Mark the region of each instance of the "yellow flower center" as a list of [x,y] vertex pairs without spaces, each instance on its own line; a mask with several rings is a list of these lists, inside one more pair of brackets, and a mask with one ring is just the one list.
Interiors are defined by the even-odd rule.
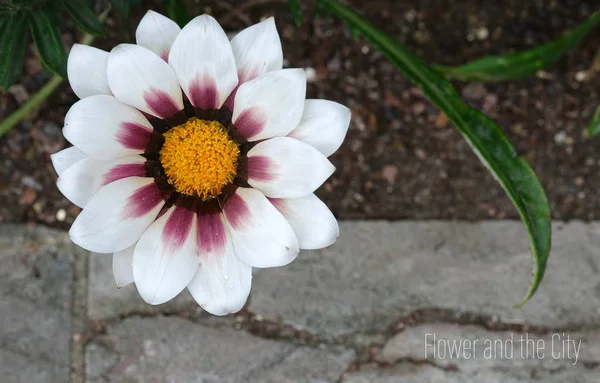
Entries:
[[173,185],[178,192],[207,199],[220,194],[223,187],[234,180],[236,173],[240,149],[230,138],[222,124],[216,121],[209,121],[192,118],[183,124],[173,128],[164,134],[165,141],[160,153],[160,160],[164,169],[169,182]]

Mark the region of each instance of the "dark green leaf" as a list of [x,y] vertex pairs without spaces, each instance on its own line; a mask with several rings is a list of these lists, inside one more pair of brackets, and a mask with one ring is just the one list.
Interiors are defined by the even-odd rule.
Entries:
[[99,21],[87,0],[63,0],[63,5],[81,30],[95,36],[100,36],[104,37],[105,35],[104,25]]
[[595,113],[593,118],[588,127],[587,131],[590,137],[591,136],[595,136],[600,134],[600,106],[598,106]]
[[300,5],[297,0],[288,0],[288,4],[294,20],[297,26],[301,26],[303,22],[303,13],[301,8]]
[[34,13],[30,13],[30,23],[31,33],[40,57],[41,61],[45,68],[65,78],[66,78],[66,65],[67,57],[58,25],[51,22],[50,18],[46,12],[42,11],[38,11]]
[[41,6],[43,8],[32,8],[31,12],[34,13],[45,12],[48,17],[53,24],[60,25],[62,24],[62,7],[60,3],[55,1],[51,1],[46,3]]
[[112,6],[118,14],[125,18],[129,17],[131,9],[135,9],[141,5],[141,0],[109,0]]
[[116,12],[122,16],[122,17],[126,18],[129,16],[131,1],[127,0],[110,0],[111,3]]
[[27,39],[28,21],[28,14],[24,12],[4,19],[0,22],[0,88],[5,90],[17,81],[22,71]]
[[430,101],[443,111],[464,136],[482,162],[492,173],[502,186],[518,211],[528,231],[534,263],[533,278],[526,296],[517,307],[526,303],[536,291],[543,277],[551,245],[551,232],[550,207],[544,191],[538,179],[525,159],[518,156],[508,139],[499,127],[489,118],[479,111],[468,106],[461,98],[450,82],[402,45],[347,7],[334,0],[320,0],[319,5],[327,11],[345,22],[353,32],[364,35],[394,65],[414,84],[419,87]]
[[1,31],[5,23],[7,23],[11,18],[10,16],[2,14],[0,14],[0,29]]
[[183,0],[165,0],[165,12],[166,16],[176,22],[180,27],[184,27],[191,19],[191,16]]
[[434,65],[434,69],[438,70],[449,78],[467,81],[500,81],[527,76],[554,63],[559,60],[561,56],[573,48],[591,31],[600,23],[600,11],[595,13],[586,21],[562,38],[530,50],[513,54],[484,57],[457,67]]

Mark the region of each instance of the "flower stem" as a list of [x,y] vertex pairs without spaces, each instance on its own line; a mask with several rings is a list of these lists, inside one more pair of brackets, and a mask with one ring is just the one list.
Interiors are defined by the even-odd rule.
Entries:
[[[32,96],[29,100],[10,115],[5,120],[0,123],[0,137],[1,137],[23,119],[29,114],[36,110],[40,105],[43,102],[49,97],[62,82],[63,78],[58,75],[54,75],[49,81]],[[85,45],[90,45],[94,40],[94,36],[86,33],[80,41],[79,43]],[[104,21],[110,10],[110,6],[100,14],[98,18],[102,21]]]
[[587,81],[591,81],[600,71],[600,50],[598,50],[596,54],[590,67],[587,72],[586,79]]
[[13,127],[20,121],[35,110],[39,105],[51,95],[59,84],[64,80],[60,75],[54,75],[48,83],[47,83],[24,104],[4,120],[0,125],[0,137]]

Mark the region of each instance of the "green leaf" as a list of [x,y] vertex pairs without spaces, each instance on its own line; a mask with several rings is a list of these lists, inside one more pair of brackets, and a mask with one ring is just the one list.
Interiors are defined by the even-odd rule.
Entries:
[[166,16],[177,23],[182,28],[191,20],[191,16],[183,0],[165,0],[165,12]]
[[297,0],[288,0],[288,4],[294,21],[297,26],[301,26],[303,22],[303,13],[301,8],[300,5]]
[[63,0],[63,5],[81,30],[95,36],[105,37],[105,31],[104,26],[96,16],[89,4],[88,0]]
[[118,14],[119,14],[124,18],[129,18],[130,10],[139,7],[141,4],[141,0],[109,0],[112,6]]
[[45,12],[51,22],[51,23],[55,24],[59,26],[62,25],[62,17],[63,15],[62,4],[58,2],[51,1],[47,2],[39,7],[30,9],[32,13]]
[[355,34],[363,34],[395,66],[414,84],[420,88],[425,96],[435,105],[444,112],[466,139],[485,166],[489,169],[504,189],[519,213],[528,231],[534,263],[533,278],[526,296],[516,307],[520,307],[528,301],[535,292],[543,277],[551,245],[551,226],[550,207],[544,191],[538,179],[526,160],[516,154],[515,150],[501,129],[489,118],[479,111],[468,106],[461,98],[453,85],[440,74],[429,67],[424,61],[395,40],[349,8],[333,0],[319,0],[319,5],[326,11],[344,21]]
[[28,15],[25,11],[7,18],[3,18],[0,22],[0,88],[5,90],[17,81],[22,72],[28,32]]
[[41,61],[45,68],[65,78],[66,78],[66,67],[67,57],[58,24],[52,23],[48,14],[44,11],[40,10],[35,12],[30,13],[30,27],[34,42],[39,53]]
[[588,134],[590,137],[595,136],[600,134],[600,106],[598,106],[592,119],[587,129]]
[[534,73],[558,61],[560,57],[574,47],[590,32],[600,23],[600,11],[595,13],[586,21],[562,38],[530,50],[513,54],[484,57],[456,67],[437,65],[433,65],[434,69],[444,74],[449,78],[467,81],[501,81],[523,77]]
[[131,1],[127,0],[110,0],[111,3],[116,12],[122,16],[122,17],[126,18],[129,16]]

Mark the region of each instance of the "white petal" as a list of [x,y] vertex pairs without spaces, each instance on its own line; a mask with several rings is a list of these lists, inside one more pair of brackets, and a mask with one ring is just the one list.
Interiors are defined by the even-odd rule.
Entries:
[[299,125],[287,136],[295,138],[314,147],[327,157],[334,153],[341,145],[345,137],[348,130],[351,118],[350,109],[339,103],[327,100],[315,100],[311,99],[305,101],[303,114]]
[[136,40],[137,44],[149,49],[164,60],[167,61],[171,47],[175,39],[181,30],[177,23],[157,12],[149,10],[142,19],[136,30]]
[[339,235],[339,227],[336,219],[326,205],[317,197],[313,193],[308,196],[290,199],[272,199],[270,200],[280,213],[287,219],[294,231],[298,239],[300,249],[320,249],[331,245],[335,242]]
[[113,93],[118,100],[159,118],[167,118],[172,116],[183,109],[183,101],[181,91],[175,75],[170,66],[158,56],[148,49],[138,45],[128,44],[120,44],[110,51],[108,61],[108,82]]
[[188,286],[189,290],[194,298],[206,311],[219,316],[237,312],[243,307],[248,298],[250,292],[252,275],[252,267],[241,261],[234,251],[230,236],[222,214],[215,214],[203,215],[198,217],[198,241],[200,261],[200,266],[194,277]]
[[73,165],[87,157],[87,155],[80,150],[73,146],[62,150],[50,156],[53,167],[54,166],[55,170],[59,176],[66,170]]
[[74,44],[69,53],[67,64],[67,74],[70,85],[76,95],[81,99],[89,96],[101,94],[108,95],[112,95],[107,78],[107,70],[108,52],[92,47],[80,44]]
[[282,266],[288,264],[294,260],[298,254],[299,250],[298,242],[293,230],[287,221],[259,190],[248,188],[238,188],[236,192],[228,199],[223,209],[231,235],[234,249],[240,259],[251,266],[261,268]]
[[182,88],[192,105],[204,109],[219,109],[238,83],[238,79],[234,56],[228,39],[224,31],[215,19],[207,15],[202,15],[195,18],[184,27],[173,44],[169,56],[169,63],[175,71]]
[[279,136],[285,136],[298,124],[302,115],[306,90],[306,80],[304,71],[300,69],[284,69],[267,73],[243,84],[239,87],[236,94],[232,120],[239,133],[250,141],[254,141]]
[[117,287],[120,288],[134,282],[133,273],[133,256],[134,252],[135,244],[126,249],[118,252],[113,253],[113,260],[112,265],[113,273]]
[[76,219],[69,232],[70,237],[73,242],[87,250],[102,253],[111,253],[123,250],[135,243],[154,220],[164,204],[161,194],[154,182],[153,178],[139,177],[128,177],[111,183],[105,186],[94,195]]
[[111,159],[128,155],[143,153],[150,140],[153,130],[152,126],[144,116],[136,109],[120,102],[112,96],[98,95],[88,97],[79,101],[73,105],[66,115],[63,133],[68,140],[79,149],[88,155],[97,159]]
[[259,143],[248,152],[248,184],[260,190],[269,197],[276,198],[292,198],[305,196],[315,191],[336,169],[324,155],[311,146],[289,137],[277,137]]
[[119,179],[134,176],[140,177],[145,175],[145,164],[146,160],[143,156],[135,155],[137,156],[122,157],[117,159],[105,161],[99,160],[89,157],[80,161],[65,171],[57,180],[57,187],[66,198],[76,205],[83,208],[93,196],[104,186]]
[[169,301],[181,292],[191,280],[196,272],[199,262],[196,247],[196,224],[195,213],[182,207],[176,206],[163,215],[152,224],[140,239],[134,250],[133,265],[133,273],[136,286],[141,296],[147,303],[156,305]]
[[273,16],[268,19],[244,29],[231,40],[231,44],[237,66],[240,83],[248,81],[268,72],[282,69],[283,61],[283,54],[280,40]]

